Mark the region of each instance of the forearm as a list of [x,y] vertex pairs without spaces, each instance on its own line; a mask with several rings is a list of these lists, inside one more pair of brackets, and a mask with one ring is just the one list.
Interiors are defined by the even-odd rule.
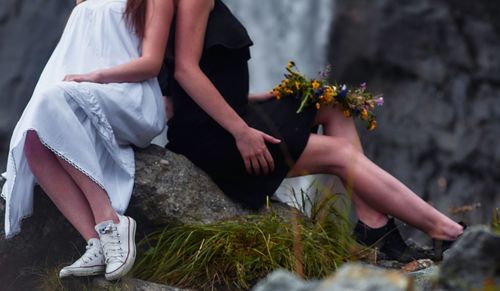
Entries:
[[158,61],[153,59],[144,57],[140,57],[129,62],[121,65],[116,66],[111,68],[103,69],[93,72],[96,76],[99,83],[112,83],[135,82],[139,82],[153,78],[157,76],[161,68]]
[[193,67],[175,71],[175,78],[186,92],[199,106],[221,126],[234,136],[236,136],[248,129],[248,125],[246,123],[225,100],[209,79],[201,70],[201,69]]

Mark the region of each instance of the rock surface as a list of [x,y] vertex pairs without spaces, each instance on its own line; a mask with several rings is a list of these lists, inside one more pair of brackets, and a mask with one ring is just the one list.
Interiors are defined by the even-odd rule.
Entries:
[[158,284],[140,280],[128,278],[120,280],[119,282],[113,283],[108,281],[103,278],[97,278],[92,281],[91,288],[101,290],[115,290],[138,291],[193,291],[189,289],[181,289],[165,285]]
[[[138,223],[138,239],[161,226],[167,224],[200,222],[205,224],[251,213],[227,198],[203,172],[195,167],[185,158],[167,151],[157,146],[152,146],[146,149],[136,151],[136,181],[132,200],[127,213],[135,218]],[[34,215],[24,221],[21,233],[9,240],[4,240],[4,220],[0,218],[0,282],[9,282],[7,286],[2,286],[2,290],[33,290],[37,285],[37,281],[45,270],[62,263],[71,263],[78,258],[84,248],[84,242],[70,224],[66,221],[48,198],[41,190],[37,189],[35,194]],[[273,204],[273,208],[284,216],[288,214],[288,207],[278,204]],[[4,200],[0,199],[0,217],[4,217]]]
[[493,287],[492,291],[495,288],[500,288],[500,253],[498,249],[500,245],[500,234],[492,232],[488,227],[482,226],[477,226],[469,228],[460,239],[445,253],[445,257],[441,265],[439,275],[439,285],[445,290],[481,290],[487,286]]
[[175,154],[157,146],[152,146],[144,150],[136,150],[136,176],[134,188],[133,200],[128,210],[131,213],[137,213],[137,216],[142,216],[153,224],[184,223],[209,223],[244,214],[249,214],[250,212],[237,205],[227,198],[210,178],[183,156]]
[[338,271],[335,275],[320,282],[307,282],[286,271],[280,270],[274,272],[254,287],[252,291],[320,291],[343,291],[347,290],[366,291],[403,291],[410,290],[411,282],[410,278],[403,273],[391,270],[387,270],[373,266],[359,263],[345,263]]
[[299,278],[295,275],[285,270],[276,270],[252,288],[252,291],[309,291],[316,290],[320,282],[307,282]]
[[450,208],[479,203],[483,206],[478,210],[466,213],[457,212],[453,218],[466,221],[470,224],[491,222],[492,207],[500,207],[500,148],[498,144],[500,121],[500,53],[500,5],[495,1],[488,0],[468,1],[435,1],[431,0],[411,1],[389,1],[337,0],[329,56],[335,79],[355,85],[366,81],[371,92],[384,92],[386,103],[377,113],[379,128],[370,134],[365,129],[360,130],[367,154],[378,164],[400,179],[432,204],[446,213],[451,214]]

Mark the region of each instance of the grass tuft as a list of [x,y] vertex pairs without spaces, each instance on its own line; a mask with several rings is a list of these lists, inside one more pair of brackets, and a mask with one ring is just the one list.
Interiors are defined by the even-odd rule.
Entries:
[[225,288],[230,290],[239,289],[248,289],[257,281],[276,269],[283,268],[297,273],[307,279],[324,277],[332,273],[344,262],[351,259],[356,250],[356,245],[351,235],[351,226],[346,216],[335,207],[336,196],[330,195],[316,205],[311,219],[303,217],[291,210],[290,219],[281,217],[271,210],[261,215],[251,215],[207,225],[180,225],[167,228],[162,231],[152,234],[139,243],[139,249],[145,248],[148,250],[138,256],[133,272],[134,277],[154,282],[204,290]]

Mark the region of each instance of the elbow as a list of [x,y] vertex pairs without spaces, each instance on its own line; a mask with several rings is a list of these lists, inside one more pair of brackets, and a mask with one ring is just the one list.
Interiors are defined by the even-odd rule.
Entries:
[[176,66],[175,69],[174,74],[174,78],[179,84],[183,84],[183,80],[187,79],[189,74],[188,70],[186,70],[186,68]]
[[144,75],[144,79],[156,78],[160,73],[163,64],[162,62],[150,57],[144,57],[143,55],[142,60],[143,62],[142,71]]
[[146,73],[147,74],[149,78],[156,78],[160,73],[161,72],[162,64],[161,63],[159,64],[153,64],[150,66],[149,67]]
[[174,73],[174,77],[177,82],[182,85],[184,84],[186,80],[188,80],[193,79],[193,75],[196,70],[195,66],[184,65],[177,63],[176,64]]

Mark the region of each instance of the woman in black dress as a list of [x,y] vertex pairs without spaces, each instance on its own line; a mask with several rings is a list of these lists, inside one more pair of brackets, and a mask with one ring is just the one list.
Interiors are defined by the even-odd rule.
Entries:
[[[353,200],[359,220],[354,233],[360,242],[370,244],[390,233],[384,241],[382,247],[392,257],[407,256],[407,247],[397,231],[392,231],[395,227],[394,222],[386,215],[392,215],[422,230],[435,239],[454,240],[463,233],[463,228],[425,202],[403,184],[374,164],[364,156],[353,121],[345,118],[337,108],[323,108],[319,111],[311,107],[297,115],[298,101],[293,98],[284,98],[279,101],[269,99],[251,104],[248,99],[266,99],[271,94],[248,96],[249,80],[247,63],[250,56],[249,48],[252,42],[243,26],[231,13],[221,0],[177,0],[175,27],[170,35],[170,47],[162,75],[164,93],[172,97],[174,115],[169,121],[168,137],[170,150],[184,155],[210,175],[217,185],[230,197],[248,207],[256,209],[264,205],[265,197],[273,194],[285,177],[324,173],[337,175],[344,181],[352,181],[354,190]],[[311,134],[311,128],[322,123],[325,135]],[[412,252],[409,257],[417,257]]]

